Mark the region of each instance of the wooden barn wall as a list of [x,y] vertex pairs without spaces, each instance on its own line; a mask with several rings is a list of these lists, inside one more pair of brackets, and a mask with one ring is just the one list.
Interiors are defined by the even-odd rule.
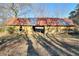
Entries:
[[[70,29],[74,29],[76,27],[67,27],[61,26],[63,27],[59,26],[61,27],[49,26],[44,26],[45,28],[45,33],[51,33],[62,32],[65,28],[65,30]],[[32,26],[22,26],[22,29],[28,34],[32,34],[33,30]],[[19,31],[20,26],[6,26],[7,28],[10,27],[15,27],[15,31]]]

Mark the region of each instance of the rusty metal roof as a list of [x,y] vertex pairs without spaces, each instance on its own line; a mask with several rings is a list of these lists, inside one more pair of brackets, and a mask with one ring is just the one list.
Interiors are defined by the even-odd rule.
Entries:
[[35,18],[38,19],[34,21],[33,19],[31,20],[31,18],[11,18],[9,19],[5,22],[7,26],[8,25],[32,25],[31,21],[32,22],[32,21],[35,22],[36,21],[35,25],[42,26],[46,25],[57,26],[67,26],[74,25],[73,21],[71,19],[65,18]]
[[29,25],[30,24],[30,20],[27,18],[11,18],[6,21],[6,25]]
[[61,18],[43,18],[45,19],[41,18],[37,20],[37,24],[40,25],[45,25],[58,26],[62,26],[60,25],[65,26],[67,26],[74,25],[73,21],[71,19],[63,18],[65,19]]

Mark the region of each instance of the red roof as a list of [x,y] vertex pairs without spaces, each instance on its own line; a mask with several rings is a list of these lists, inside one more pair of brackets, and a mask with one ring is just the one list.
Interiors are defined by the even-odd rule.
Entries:
[[59,25],[57,21],[58,20],[63,20],[59,18],[47,18],[47,25]]
[[6,21],[6,25],[28,25],[30,22],[30,20],[26,18],[11,18]]
[[37,18],[36,26],[37,25],[41,25],[39,26],[47,25],[47,23],[46,18]]
[[37,20],[37,24],[40,25],[46,25],[59,26],[64,25],[69,26],[70,25],[74,25],[73,21],[70,19],[64,18],[66,19],[60,18],[40,18]]
[[70,25],[74,25],[74,21],[73,23],[72,19],[65,18],[64,21],[70,24]]
[[[74,25],[73,21],[71,19],[63,18],[65,19],[61,18],[36,18],[37,20],[35,25],[42,26],[46,25],[57,26],[61,26],[62,25],[67,26]],[[11,18],[6,21],[6,25],[31,25],[30,18]],[[33,19],[32,21],[34,21]]]

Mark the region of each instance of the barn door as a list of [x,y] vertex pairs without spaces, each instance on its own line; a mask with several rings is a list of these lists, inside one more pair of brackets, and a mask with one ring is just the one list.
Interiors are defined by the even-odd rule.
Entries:
[[33,26],[33,31],[38,32],[44,33],[45,31],[45,27],[43,26]]

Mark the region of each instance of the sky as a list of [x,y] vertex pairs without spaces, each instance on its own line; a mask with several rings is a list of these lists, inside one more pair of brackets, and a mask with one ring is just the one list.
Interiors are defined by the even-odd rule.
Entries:
[[[26,6],[22,8],[21,8],[21,12],[19,14],[21,15],[19,17],[25,18],[29,18],[42,17],[47,17],[60,18],[68,18],[70,12],[74,10],[77,4],[75,3],[27,3],[32,5],[27,7],[29,8],[26,7]],[[5,4],[0,4],[0,5],[5,6],[7,6],[7,4],[3,3]],[[0,19],[1,22],[3,19]],[[21,4],[23,5],[25,3]],[[20,8],[21,7],[23,6],[20,6]],[[35,18],[34,20],[36,20]],[[30,8],[31,7],[33,8]],[[0,8],[0,10],[1,10],[1,9]],[[29,10],[29,11],[28,12],[28,10]],[[33,22],[34,24],[34,21]]]
[[[26,17],[42,17],[43,16],[48,17],[52,17],[63,18],[67,18],[68,17],[70,12],[74,10],[77,4],[73,3],[37,3],[35,4],[31,4],[33,8],[32,10],[31,8],[31,11],[27,13]],[[35,11],[33,11],[34,8]],[[21,17],[23,17],[22,14]]]
[[[34,4],[30,4],[32,5],[32,9],[29,10],[31,11],[26,14],[25,12],[26,16],[22,16],[21,14],[20,18],[21,17],[34,18],[32,19],[31,20],[31,24],[35,24],[37,19],[33,19],[36,17],[47,17],[60,18],[68,18],[69,17],[69,13],[75,9],[77,4],[71,3],[38,3]],[[23,8],[23,12],[24,11],[26,12],[26,8],[25,10]]]

